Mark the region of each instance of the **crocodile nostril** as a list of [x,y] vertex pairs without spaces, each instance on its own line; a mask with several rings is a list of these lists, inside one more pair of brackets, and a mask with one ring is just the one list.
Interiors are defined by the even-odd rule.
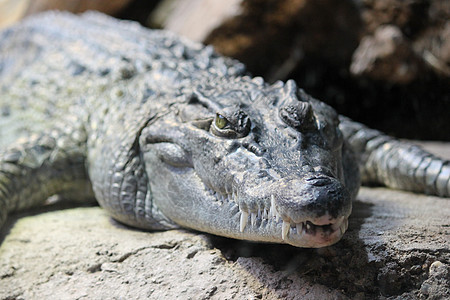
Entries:
[[335,178],[335,174],[328,168],[321,166],[318,166],[314,167],[314,172],[317,173],[322,174],[326,176]]
[[306,180],[309,184],[314,186],[319,187],[328,185],[332,183],[332,180],[328,177],[320,176],[316,176],[318,177],[312,177]]

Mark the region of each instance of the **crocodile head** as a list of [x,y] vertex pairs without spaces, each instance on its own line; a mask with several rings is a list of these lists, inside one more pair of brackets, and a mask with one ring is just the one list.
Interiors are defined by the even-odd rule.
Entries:
[[351,209],[351,196],[344,184],[342,161],[342,136],[338,128],[338,116],[332,108],[310,97],[296,87],[295,82],[279,83],[270,86],[257,79],[244,77],[237,80],[229,79],[225,82],[207,84],[200,86],[182,101],[174,105],[169,113],[154,122],[142,131],[141,145],[155,205],[170,219],[182,226],[219,235],[241,239],[266,242],[285,243],[300,247],[323,247],[337,242],[346,230]]

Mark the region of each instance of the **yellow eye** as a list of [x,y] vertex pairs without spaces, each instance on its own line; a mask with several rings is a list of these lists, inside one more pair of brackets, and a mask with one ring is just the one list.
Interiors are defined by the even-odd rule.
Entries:
[[228,122],[226,118],[220,114],[217,114],[215,120],[215,124],[217,128],[222,129],[226,126]]

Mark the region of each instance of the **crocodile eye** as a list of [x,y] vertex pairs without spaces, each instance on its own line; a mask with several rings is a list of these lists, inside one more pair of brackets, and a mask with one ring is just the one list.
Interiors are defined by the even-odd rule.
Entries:
[[229,113],[217,113],[213,123],[210,129],[213,134],[219,137],[232,139],[237,138],[241,138],[245,136],[249,133],[250,129],[250,120],[248,116],[242,111],[235,109]]
[[225,127],[228,123],[228,121],[223,115],[219,114],[217,114],[215,120],[215,124],[217,128],[221,129],[225,128]]

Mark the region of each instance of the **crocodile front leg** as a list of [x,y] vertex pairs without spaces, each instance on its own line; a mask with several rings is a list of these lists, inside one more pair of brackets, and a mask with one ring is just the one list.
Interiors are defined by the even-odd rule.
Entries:
[[79,202],[94,198],[85,167],[85,150],[82,144],[55,130],[51,133],[17,143],[0,152],[0,228],[6,220],[8,213],[15,212],[40,205],[50,196],[59,194],[65,198],[73,199]]
[[345,137],[349,142],[358,157],[361,173],[363,183],[382,184],[387,186],[393,188],[435,195],[443,197],[450,197],[450,161],[444,160],[429,153],[418,146],[398,140],[344,117],[340,117],[341,121],[340,127]]

